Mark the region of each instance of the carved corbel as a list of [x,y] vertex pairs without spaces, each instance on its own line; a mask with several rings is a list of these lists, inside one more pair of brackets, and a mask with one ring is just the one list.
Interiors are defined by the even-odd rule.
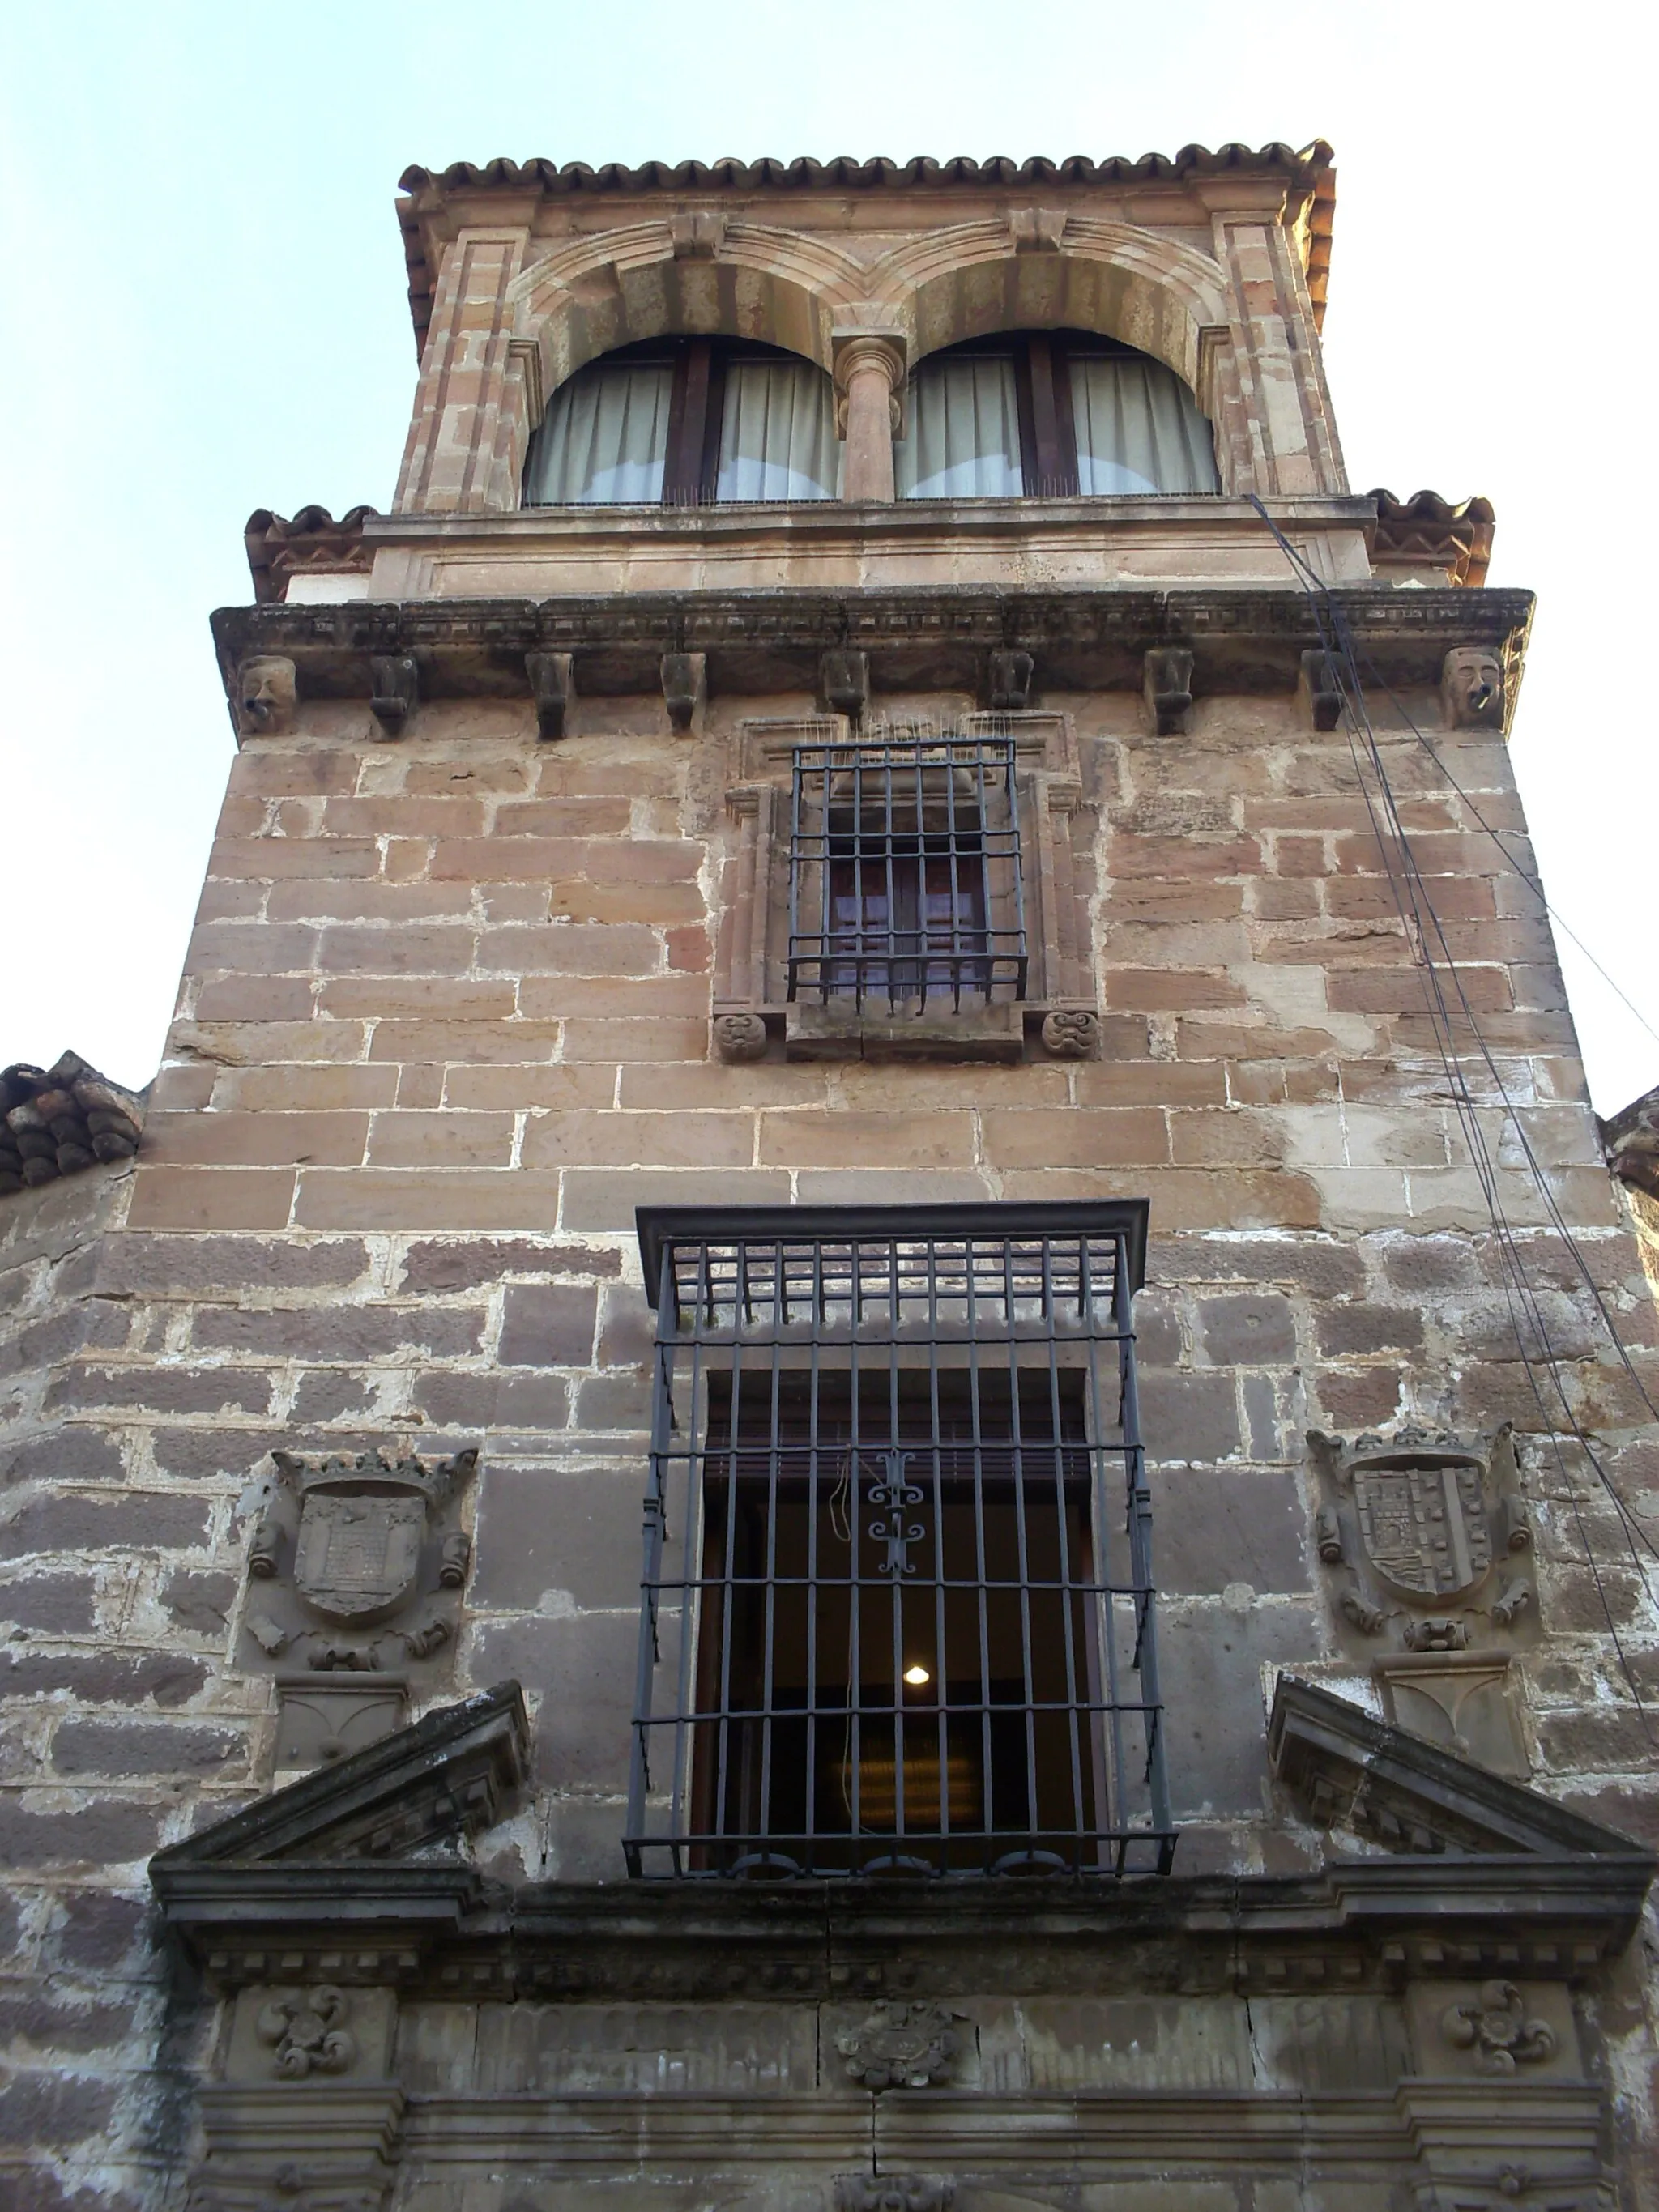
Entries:
[[1044,1017],[1041,1027],[1041,1040],[1044,1049],[1053,1057],[1066,1060],[1097,1059],[1100,1055],[1101,1035],[1098,1016],[1089,1009],[1073,1007],[1053,1009]]
[[1144,665],[1144,694],[1156,732],[1161,736],[1187,733],[1193,704],[1192,684],[1194,653],[1180,648],[1147,651]]
[[1502,661],[1496,653],[1484,647],[1457,647],[1447,652],[1442,665],[1441,697],[1443,722],[1448,728],[1502,730],[1504,725],[1504,678]]
[[574,656],[568,653],[533,652],[526,655],[526,665],[537,713],[538,736],[544,741],[558,740],[566,735],[568,710],[576,696],[574,672]]
[[957,2192],[954,2180],[937,2176],[889,2173],[884,2168],[881,2175],[847,2175],[836,2177],[834,2185],[834,2212],[951,2212]]
[[834,650],[823,653],[820,664],[820,689],[829,711],[847,715],[855,722],[861,720],[868,709],[870,693],[868,655],[863,651]]
[[663,654],[660,665],[661,684],[672,729],[679,735],[691,733],[700,728],[706,696],[706,657],[703,653],[672,653]]
[[1035,252],[1056,252],[1061,250],[1067,222],[1066,210],[1036,207],[1009,210],[1008,227],[1011,244],[1016,255]]
[[759,1061],[767,1055],[768,1035],[764,1020],[759,1014],[750,1012],[726,1012],[715,1016],[713,1025],[714,1039],[720,1058],[729,1063],[749,1063]]
[[668,225],[675,259],[714,260],[723,247],[728,219],[725,214],[708,210],[687,210],[670,215]]
[[1322,648],[1300,654],[1297,697],[1316,731],[1330,732],[1337,728],[1345,702],[1338,658]]
[[371,660],[371,710],[386,738],[398,738],[419,702],[419,676],[416,660],[410,655],[374,656]]
[[988,658],[988,693],[991,711],[1024,711],[1030,707],[1035,669],[1034,657],[1029,653],[1014,649],[992,652]]
[[297,673],[295,660],[283,656],[259,655],[246,659],[238,668],[232,714],[239,737],[285,734],[291,728],[297,701]]

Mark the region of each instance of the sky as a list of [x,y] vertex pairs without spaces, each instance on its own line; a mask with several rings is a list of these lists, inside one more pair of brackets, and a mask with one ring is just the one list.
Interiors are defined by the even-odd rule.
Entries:
[[390,504],[416,370],[392,200],[404,168],[506,155],[572,160],[1172,153],[1185,143],[1332,142],[1340,185],[1325,352],[1352,484],[1491,497],[1498,515],[1492,581],[1540,594],[1512,754],[1553,903],[1639,1012],[1632,1012],[1568,941],[1562,955],[1596,1106],[1607,1115],[1659,1081],[1659,987],[1645,958],[1650,650],[1624,627],[1645,576],[1656,466],[1629,384],[1645,352],[1653,17],[1597,4],[1200,5],[894,0],[631,1],[626,8],[499,0],[475,12],[447,0],[287,0],[279,9],[197,0],[34,2],[0,27],[0,885],[13,952],[0,967],[0,1064],[75,1050],[122,1082],[144,1084],[157,1065],[233,744],[207,628],[210,609],[252,598],[240,532],[252,509]]

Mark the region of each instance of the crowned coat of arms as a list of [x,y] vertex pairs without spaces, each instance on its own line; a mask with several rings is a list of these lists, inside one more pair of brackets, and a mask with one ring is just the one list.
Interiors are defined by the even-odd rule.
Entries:
[[1393,1632],[1407,1650],[1464,1650],[1472,1643],[1528,1627],[1536,1603],[1530,1572],[1531,1532],[1521,1497],[1513,1437],[1506,1429],[1489,1437],[1466,1437],[1407,1426],[1389,1436],[1363,1436],[1352,1443],[1316,1432],[1310,1437],[1324,1498],[1318,1516],[1317,1547],[1344,1624],[1368,1642]]

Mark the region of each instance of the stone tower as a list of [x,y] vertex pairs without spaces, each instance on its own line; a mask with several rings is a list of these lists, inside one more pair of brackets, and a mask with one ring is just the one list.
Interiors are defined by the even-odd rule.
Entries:
[[413,168],[398,202],[421,366],[394,507],[251,519],[253,602],[213,618],[237,750],[163,1066],[141,1103],[76,1062],[8,1071],[0,1212],[9,1376],[3,1415],[5,2179],[30,2212],[515,2212],[545,2206],[1364,2212],[1651,2203],[1654,2009],[1639,1944],[1655,1822],[1653,1306],[1601,1157],[1506,753],[1532,600],[1486,585],[1491,509],[1349,490],[1319,345],[1335,183],[1324,146],[1113,161]]

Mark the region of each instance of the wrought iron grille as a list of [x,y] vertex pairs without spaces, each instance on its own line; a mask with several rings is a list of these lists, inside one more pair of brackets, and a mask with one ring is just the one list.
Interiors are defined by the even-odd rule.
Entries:
[[635,1876],[1111,1874],[1167,1872],[1173,1850],[1161,1736],[1147,1489],[1137,1410],[1130,1299],[1144,1267],[1146,1204],[641,1211],[640,1237],[659,1322],[627,1860]]
[[1024,998],[1028,968],[1012,737],[939,733],[917,724],[856,741],[817,742],[793,747],[789,884],[788,997],[793,1000],[885,1001],[891,1012],[906,1006]]

